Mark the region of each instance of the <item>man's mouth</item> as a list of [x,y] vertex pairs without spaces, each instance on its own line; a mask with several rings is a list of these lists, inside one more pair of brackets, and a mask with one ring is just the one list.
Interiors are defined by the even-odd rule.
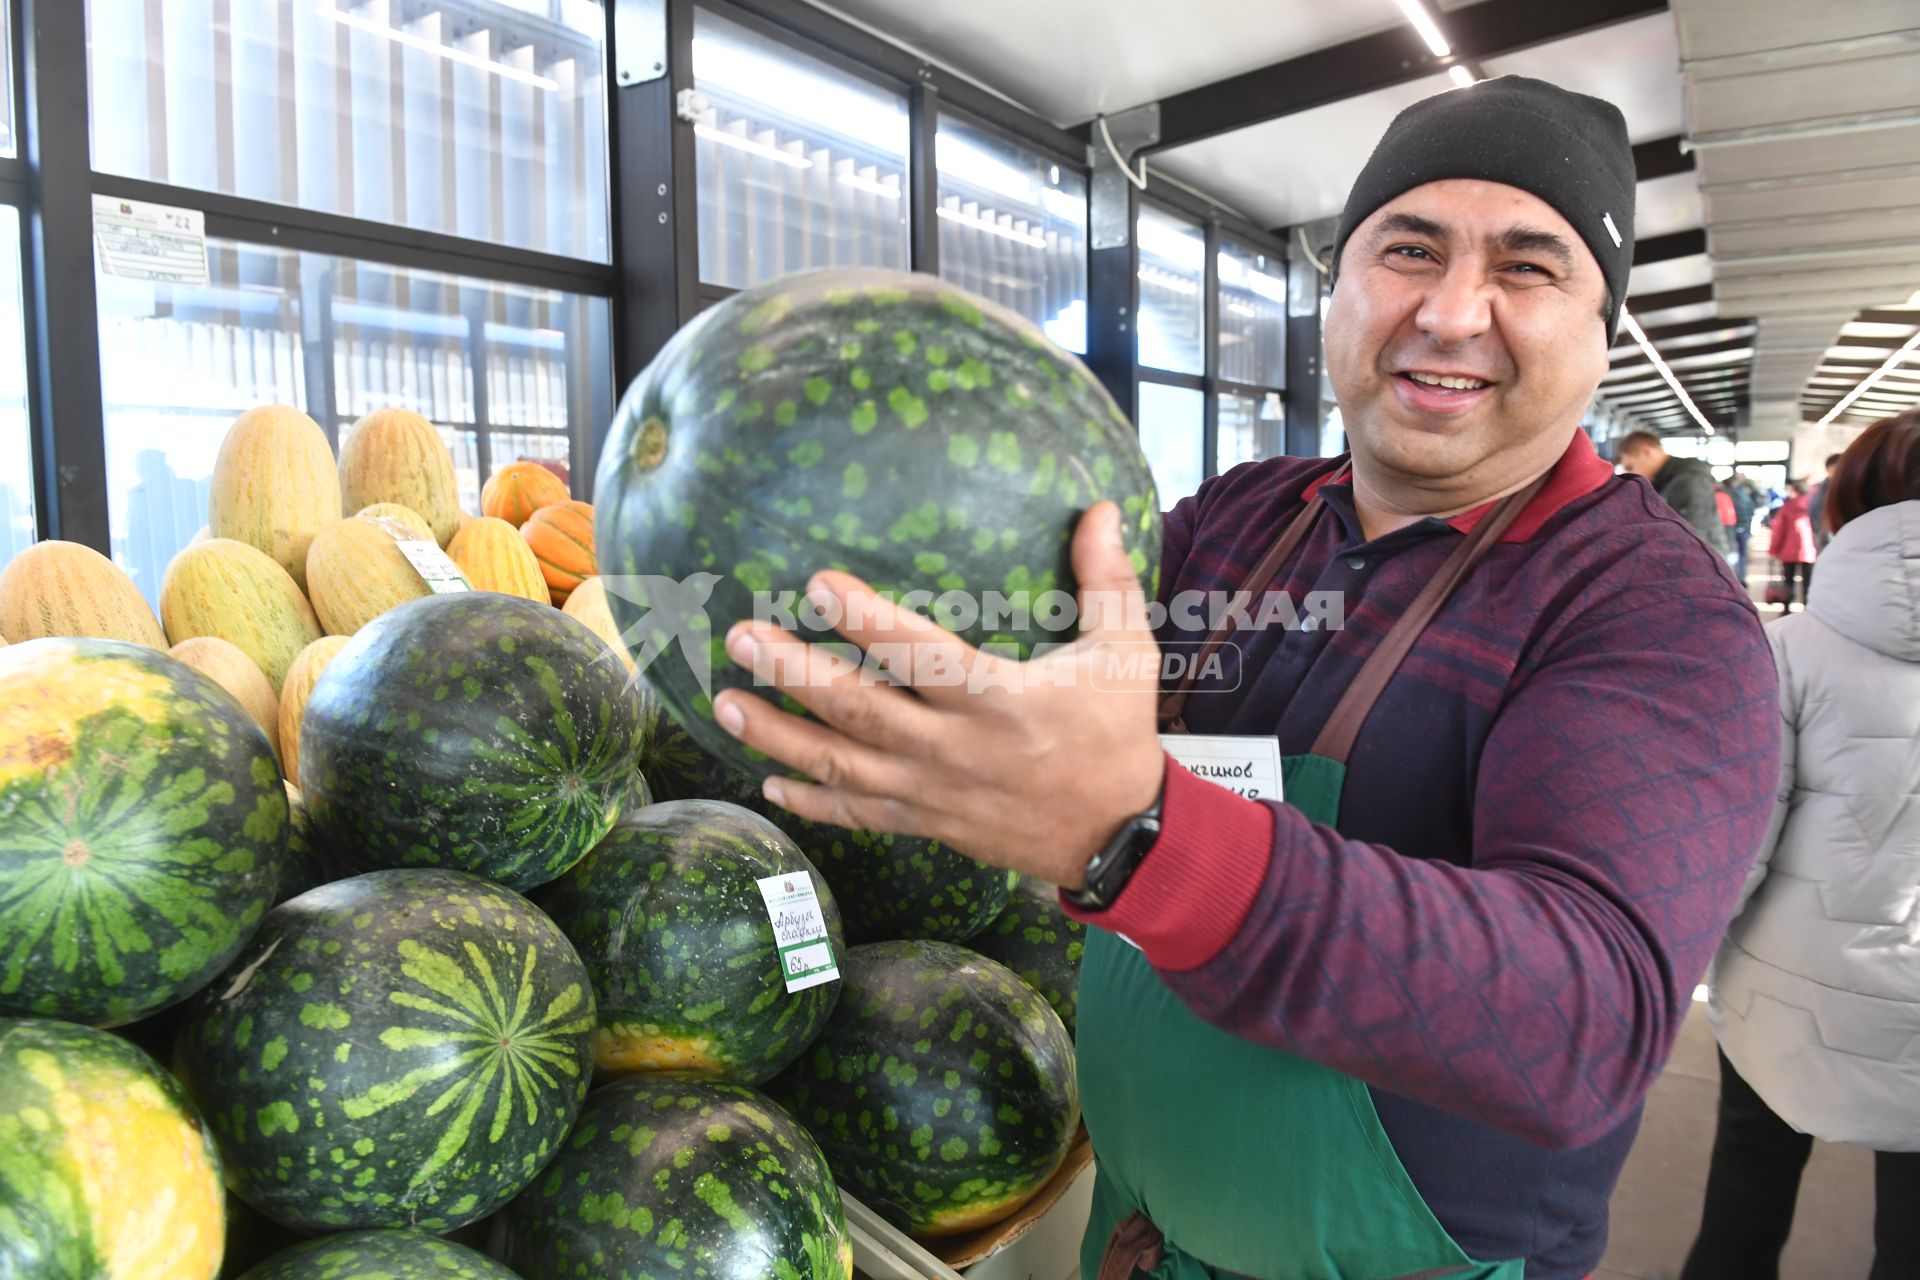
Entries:
[[1397,376],[1422,386],[1445,391],[1462,392],[1480,390],[1492,385],[1488,380],[1467,376],[1431,373],[1420,371],[1405,371]]

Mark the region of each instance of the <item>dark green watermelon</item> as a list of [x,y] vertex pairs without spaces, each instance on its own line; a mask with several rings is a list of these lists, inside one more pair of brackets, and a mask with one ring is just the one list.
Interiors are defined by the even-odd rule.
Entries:
[[539,894],[538,901],[578,949],[592,978],[600,1022],[596,1064],[609,1075],[670,1070],[758,1085],[797,1058],[823,1026],[839,996],[835,980],[790,993],[786,990],[780,949],[758,881],[773,876],[803,877],[814,885],[835,958],[847,951],[839,914],[827,883],[779,828],[751,811],[723,801],[690,800],[660,803],[627,814],[588,856]]
[[483,1217],[524,1187],[558,1147],[588,1088],[596,1021],[590,982],[578,954],[553,923],[518,894],[470,875],[442,870],[381,871],[323,885],[274,909],[234,965],[192,1003],[176,1044],[176,1065],[218,1138],[230,1187],[268,1217],[302,1230],[391,1227],[446,1231]]
[[984,866],[929,839],[847,829],[809,821],[764,800],[757,777],[740,772],[703,750],[655,697],[649,698],[649,741],[655,743],[655,767],[646,773],[658,796],[725,800],[759,812],[790,836],[830,885],[841,911],[848,939],[855,943],[911,938],[966,940],[981,930],[1007,907],[1014,877],[1008,872]]
[[1068,1153],[1080,1119],[1073,1041],[1048,1004],[1006,967],[950,942],[902,941],[854,947],[842,969],[845,988],[835,1013],[809,1053],[772,1083],[770,1090],[818,1139],[841,1185],[900,1228],[924,1237],[958,1234],[993,1224],[1014,1212],[1050,1178]]
[[604,643],[581,623],[543,604],[500,594],[475,592],[430,596],[395,607],[360,630],[330,663],[306,704],[300,751],[301,790],[318,842],[366,867],[439,866],[468,871],[520,890],[547,882],[578,860],[611,828],[628,796],[640,734],[639,711],[620,664],[607,660]]
[[98,1025],[127,1023],[186,998],[220,972],[247,940],[271,904],[286,863],[288,803],[273,750],[264,733],[217,683],[161,652],[136,644],[90,639],[39,639],[0,649],[0,1014],[36,1015]]
[[967,941],[967,947],[1007,966],[1038,992],[1058,1014],[1071,1035],[1076,1027],[1078,978],[1086,926],[1068,916],[1060,905],[1056,888],[1041,882],[1027,881],[1015,887],[1009,906],[984,930]]
[[851,1280],[852,1252],[841,1200],[825,1159],[808,1133],[772,1101],[752,1089],[728,1083],[636,1075],[606,1085],[591,1094],[567,1143],[544,1174],[495,1218],[490,1253],[527,1277],[588,1280]]
[[276,898],[276,905],[322,884],[357,874],[360,870],[322,844],[315,831],[304,801],[293,788],[289,787],[288,865]]
[[[1074,591],[1068,541],[1081,513],[1102,498],[1122,505],[1124,537],[1137,570],[1152,580],[1160,560],[1160,504],[1134,428],[1078,359],[1054,346],[1030,321],[931,276],[869,270],[836,270],[790,277],[735,294],[681,330],[627,390],[610,431],[595,484],[596,542],[615,624],[660,655],[642,673],[706,750],[757,778],[773,768],[713,723],[710,693],[752,681],[724,655],[722,639],[732,623],[756,616],[756,598],[792,607],[818,569],[848,570],[883,591],[947,593],[962,613],[935,613],[971,642],[1026,653],[1073,636],[1044,626],[1046,593]],[[675,643],[707,652],[666,652]],[[694,668],[711,662],[710,684]]]
[[400,1230],[371,1230],[333,1235],[299,1244],[282,1252],[244,1274],[243,1280],[519,1280],[515,1273],[471,1249],[420,1232]]

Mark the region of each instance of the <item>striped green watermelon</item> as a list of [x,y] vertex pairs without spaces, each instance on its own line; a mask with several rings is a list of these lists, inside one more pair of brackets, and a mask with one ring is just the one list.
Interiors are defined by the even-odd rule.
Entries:
[[596,1022],[590,982],[580,958],[555,925],[521,896],[473,876],[439,869],[375,872],[321,886],[274,909],[233,967],[191,1005],[176,1046],[176,1065],[216,1133],[231,1188],[268,1217],[303,1230],[403,1226],[443,1232],[482,1218],[525,1186],[558,1147],[588,1087]]
[[768,1088],[819,1141],[842,1185],[896,1225],[921,1237],[951,1235],[991,1225],[1014,1212],[1046,1183],[1065,1158],[1080,1123],[1073,1042],[1059,1018],[1040,996],[1005,967],[955,944],[935,941],[901,941],[854,947],[842,967],[845,988],[833,1018],[808,1053]]
[[220,1269],[223,1247],[223,1195],[218,1157],[199,1115],[174,1080],[152,1059],[118,1035],[51,1020],[0,1018],[0,1275],[11,1280],[214,1280]]
[[607,660],[604,644],[586,626],[546,605],[492,592],[428,596],[396,607],[361,629],[330,663],[306,704],[300,751],[301,789],[317,841],[367,867],[438,866],[470,871],[519,890],[545,883],[577,861],[610,829],[626,800],[640,735],[639,711],[620,665]]
[[588,856],[539,894],[538,901],[578,948],[592,978],[600,1020],[596,1063],[603,1073],[678,1071],[759,1085],[797,1058],[823,1026],[840,994],[833,980],[790,993],[786,989],[780,947],[758,881],[772,877],[803,877],[815,886],[834,956],[846,952],[837,908],[825,881],[781,830],[757,814],[725,802],[694,800],[661,803],[627,814]]
[[704,751],[655,698],[650,698],[648,738],[653,766],[645,771],[657,794],[665,798],[709,798],[729,801],[761,813],[791,837],[832,888],[851,943],[913,938],[966,940],[981,930],[1007,907],[1014,877],[1005,871],[984,866],[930,839],[847,829],[806,820],[763,799],[758,778],[741,772]]
[[274,752],[263,732],[217,683],[165,654],[140,645],[105,640],[41,639],[0,649],[0,1014],[40,1015],[99,1025],[126,1023],[187,997],[219,973],[247,939],[271,904],[285,863],[288,807]]
[[607,1085],[591,1094],[567,1143],[543,1175],[495,1218],[490,1252],[523,1275],[544,1280],[668,1280],[851,1280],[852,1252],[840,1196],[819,1148],[800,1125],[764,1095],[736,1084],[635,1075]]
[[1015,888],[1010,904],[985,930],[966,941],[967,947],[1005,965],[1037,991],[1056,1012],[1071,1035],[1076,1027],[1079,970],[1086,925],[1068,916],[1060,906],[1057,889],[1041,882],[1024,881]]
[[[735,621],[756,616],[756,599],[793,606],[812,574],[825,567],[850,571],[882,590],[946,596],[962,612],[938,614],[969,641],[1027,654],[1034,645],[1073,638],[1044,626],[1047,592],[1073,592],[1068,540],[1081,513],[1100,498],[1120,502],[1128,551],[1143,576],[1158,574],[1160,507],[1135,431],[1095,378],[1025,319],[928,275],[843,269],[794,276],[735,294],[680,331],[628,390],[616,414],[595,483],[596,541],[613,617],[620,631],[663,653],[642,672],[703,747],[735,768],[762,777],[772,767],[713,723],[710,692],[751,682],[723,653],[723,635]],[[707,653],[665,653],[675,643],[707,647]],[[711,661],[711,689],[692,665]],[[713,587],[703,606],[689,582]],[[663,578],[683,584],[671,593],[658,589]]]
[[471,1249],[419,1232],[399,1230],[372,1230],[331,1235],[291,1247],[245,1273],[241,1280],[519,1280],[515,1273]]

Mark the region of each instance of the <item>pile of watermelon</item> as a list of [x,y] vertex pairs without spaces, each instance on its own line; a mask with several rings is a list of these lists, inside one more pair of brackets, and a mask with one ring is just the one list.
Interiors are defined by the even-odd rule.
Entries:
[[[969,1231],[1011,1215],[1057,1171],[1079,1127],[1071,1032],[1080,937],[1051,894],[930,841],[820,826],[765,805],[758,780],[772,770],[712,724],[710,692],[741,681],[716,642],[761,592],[799,588],[820,567],[848,568],[884,588],[1072,590],[1066,546],[1077,513],[1103,497],[1121,503],[1137,565],[1158,563],[1158,504],[1131,429],[1080,364],[1013,315],[927,277],[843,271],[794,278],[736,295],[674,338],[621,404],[590,507],[545,466],[515,462],[488,479],[479,519],[461,512],[440,430],[404,409],[368,414],[334,451],[305,414],[275,405],[240,415],[220,453],[207,529],[168,570],[158,618],[111,561],[72,544],[41,544],[0,578],[0,1273],[160,1280],[704,1275],[719,1280],[849,1280],[852,1264],[841,1187],[922,1237]],[[696,626],[646,590],[664,580],[712,584]]]

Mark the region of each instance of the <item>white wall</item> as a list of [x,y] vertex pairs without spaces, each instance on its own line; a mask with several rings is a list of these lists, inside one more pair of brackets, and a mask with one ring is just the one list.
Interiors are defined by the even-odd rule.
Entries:
[[1827,455],[1842,452],[1865,430],[1864,425],[1831,425],[1822,427],[1812,422],[1802,422],[1795,428],[1792,438],[1793,451],[1790,460],[1790,474],[1792,478],[1805,478],[1815,483],[1824,480],[1824,462]]

